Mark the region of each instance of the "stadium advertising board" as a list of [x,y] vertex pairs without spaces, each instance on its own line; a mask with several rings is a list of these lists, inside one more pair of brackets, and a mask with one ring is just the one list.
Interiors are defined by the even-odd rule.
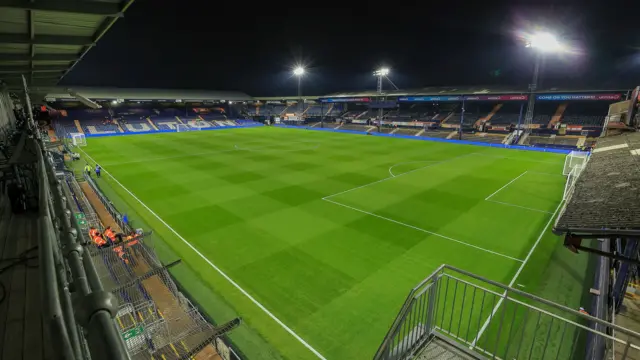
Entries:
[[475,95],[471,96],[465,96],[465,101],[524,101],[528,100],[528,95]]
[[451,101],[520,101],[524,101],[528,100],[528,95],[472,95],[468,96],[433,96],[411,97],[399,97],[398,100],[400,102],[428,102]]
[[400,102],[428,102],[449,101],[460,101],[464,98],[461,96],[424,96],[422,97],[399,97],[398,100]]
[[562,100],[584,100],[588,101],[599,100],[607,100],[612,101],[621,99],[621,94],[616,94],[548,94],[536,95],[536,100],[544,101],[547,100],[555,101]]
[[354,102],[358,102],[362,103],[363,102],[367,102],[367,103],[371,102],[371,99],[367,97],[353,97],[349,98],[330,98],[318,99],[323,103],[333,103]]

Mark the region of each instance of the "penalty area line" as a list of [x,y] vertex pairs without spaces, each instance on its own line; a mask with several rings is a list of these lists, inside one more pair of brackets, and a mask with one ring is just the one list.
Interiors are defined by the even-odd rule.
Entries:
[[[160,217],[121,183],[103,167],[102,170],[108,175],[124,190],[138,202],[182,241],[206,262],[232,285],[279,325],[321,360],[326,360],[326,358],[303,339],[259,302],[251,295],[247,291],[242,288],[232,279],[205,256]],[[83,150],[79,149],[93,162],[97,162]]]
[[490,250],[462,241],[440,234],[433,232],[411,225],[389,218],[370,212],[360,209],[338,202],[331,200],[327,198],[322,198],[322,200],[368,215],[397,224],[403,226],[441,238],[447,240],[482,251],[498,256],[499,256],[515,261],[519,262],[523,262],[523,260]]

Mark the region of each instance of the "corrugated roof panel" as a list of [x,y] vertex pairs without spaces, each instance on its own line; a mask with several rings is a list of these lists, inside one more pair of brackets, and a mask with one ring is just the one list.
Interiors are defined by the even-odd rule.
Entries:
[[35,53],[38,54],[78,54],[83,48],[82,46],[72,45],[44,45],[40,44],[35,46]]
[[29,51],[29,45],[25,44],[10,44],[0,43],[0,53],[11,54],[19,54],[24,53]]
[[24,66],[29,65],[29,61],[27,60],[0,60],[0,66]]
[[[28,71],[27,81],[34,79],[32,86],[52,86],[81,59],[91,47],[89,45],[98,40],[135,0],[82,0],[66,1],[60,0],[14,1],[0,2],[0,42],[0,65],[5,67],[0,79],[13,84],[19,84],[20,77],[18,72],[7,73],[7,67],[14,66]],[[37,75],[46,70],[47,80]],[[66,71],[58,73],[53,71],[64,67]],[[104,5],[104,3],[118,4],[115,6]],[[59,45],[61,44],[77,44],[75,45]]]
[[[60,60],[61,61],[55,60],[34,60],[33,63],[35,65],[64,65],[71,66],[72,62],[68,61]],[[6,62],[2,62],[3,64]],[[29,63],[27,62],[26,62],[27,64]]]
[[28,14],[26,10],[8,8],[0,7],[0,33],[17,34],[25,34],[28,23]]
[[104,21],[104,16],[77,14],[70,14],[57,12],[41,11],[34,11],[34,23],[36,34],[59,35],[92,36],[96,28]]

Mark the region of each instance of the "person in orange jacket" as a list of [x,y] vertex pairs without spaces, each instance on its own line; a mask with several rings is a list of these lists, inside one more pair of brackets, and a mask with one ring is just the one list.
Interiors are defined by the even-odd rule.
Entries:
[[103,239],[101,235],[98,233],[97,233],[92,236],[92,240],[95,245],[99,248],[102,248],[108,245],[107,241]]
[[109,239],[112,242],[110,243],[115,243],[116,241],[116,235],[114,231],[113,230],[112,231],[110,226],[109,226],[105,229],[104,234],[105,238]]

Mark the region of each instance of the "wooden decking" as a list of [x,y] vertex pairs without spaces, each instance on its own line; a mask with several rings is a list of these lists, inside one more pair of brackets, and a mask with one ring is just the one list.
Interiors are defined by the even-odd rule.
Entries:
[[43,327],[42,314],[42,305],[38,264],[37,235],[37,214],[12,214],[6,197],[0,196],[0,260],[0,325],[0,360],[39,359],[54,359],[48,333],[48,328]]

